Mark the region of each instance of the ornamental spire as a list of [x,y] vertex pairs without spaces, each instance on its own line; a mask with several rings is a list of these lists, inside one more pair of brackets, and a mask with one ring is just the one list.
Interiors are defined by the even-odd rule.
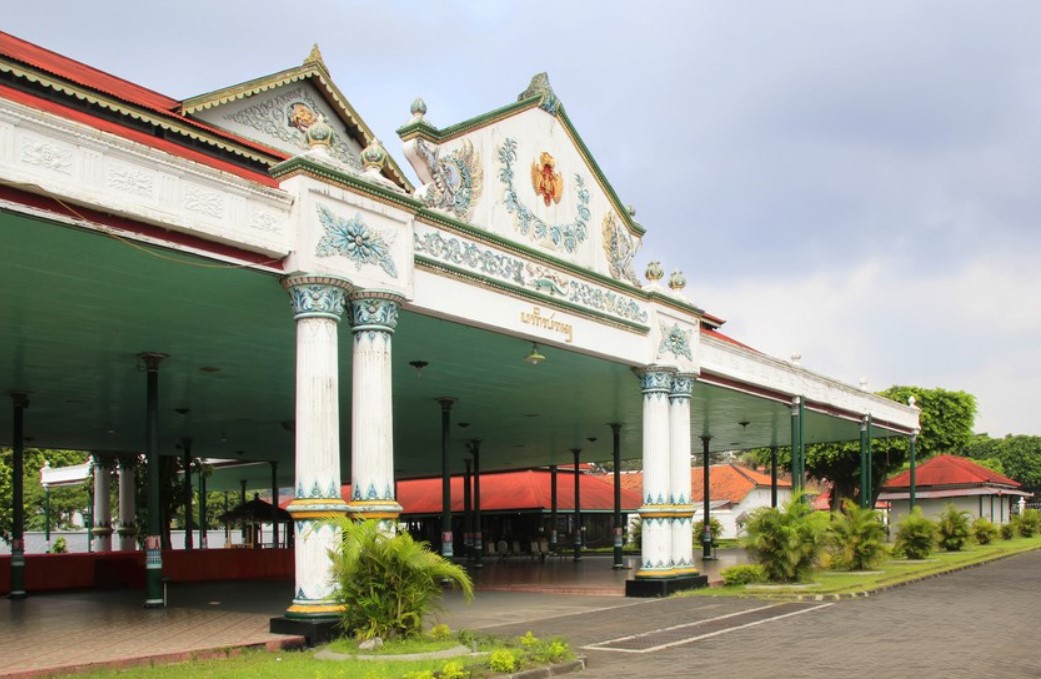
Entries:
[[552,88],[549,82],[548,73],[544,72],[534,75],[527,89],[518,96],[518,101],[522,101],[537,96],[540,98],[539,108],[553,115],[557,114],[562,105]]
[[317,43],[314,43],[311,51],[305,59],[303,63],[304,65],[313,64],[318,64],[325,67],[323,59]]

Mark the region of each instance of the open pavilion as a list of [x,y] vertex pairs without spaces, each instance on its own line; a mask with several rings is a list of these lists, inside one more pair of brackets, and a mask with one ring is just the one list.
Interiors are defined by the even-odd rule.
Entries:
[[[396,479],[452,473],[531,468],[623,457],[643,458],[643,550],[631,593],[660,593],[698,582],[692,547],[691,453],[792,445],[796,479],[803,479],[799,452],[806,443],[916,435],[919,411],[749,348],[720,332],[723,321],[689,299],[683,274],[654,262],[638,277],[633,261],[647,232],[616,193],[543,73],[504,107],[442,128],[429,121],[423,100],[412,102],[411,120],[398,131],[418,184],[411,182],[337,86],[316,47],[299,66],[180,101],[0,32],[0,348],[0,385],[13,406],[0,412],[0,439],[19,461],[24,444],[91,450],[98,465],[117,465],[130,478],[139,454],[148,477],[149,507],[121,506],[117,534],[135,509],[147,509],[145,606],[160,606],[163,563],[157,512],[160,455],[259,462],[212,475],[210,489],[294,487],[294,594],[285,618],[306,625],[335,616],[325,552],[337,537],[320,519],[341,512],[392,524],[402,511],[393,491]],[[10,566],[12,595],[24,596],[24,561],[20,552],[20,477],[16,466],[14,541]],[[442,553],[452,556],[451,511],[444,511]],[[346,502],[338,491],[345,481],[354,489]]]

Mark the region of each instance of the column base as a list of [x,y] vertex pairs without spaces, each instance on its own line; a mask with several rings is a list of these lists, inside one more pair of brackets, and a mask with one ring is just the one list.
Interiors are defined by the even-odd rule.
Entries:
[[273,634],[300,636],[305,638],[307,646],[311,647],[322,644],[342,636],[342,632],[338,627],[338,620],[334,618],[291,618],[283,616],[269,619],[269,632]]
[[27,598],[27,593],[24,591],[17,592],[10,592],[7,597],[10,600],[23,600]]
[[708,586],[708,577],[704,575],[684,575],[675,577],[636,579],[626,580],[625,596],[643,598],[664,597],[676,592],[691,589],[696,589]]

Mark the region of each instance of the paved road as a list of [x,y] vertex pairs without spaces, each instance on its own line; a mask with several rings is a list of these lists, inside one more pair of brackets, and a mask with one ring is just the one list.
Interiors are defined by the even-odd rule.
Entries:
[[[591,666],[580,677],[652,677],[656,679],[697,677],[753,679],[759,677],[913,677],[917,679],[969,677],[1041,677],[1041,550],[885,592],[869,598],[836,602],[823,606],[812,604],[760,612],[763,601],[705,598],[644,601],[598,611],[559,615],[541,620],[497,625],[487,631],[505,635],[520,634],[530,629],[540,636],[561,634],[578,647],[599,644],[638,632],[686,624],[670,633],[614,644],[630,647],[630,653],[596,647],[586,650]],[[654,647],[679,641],[676,645],[634,654],[631,649]],[[726,631],[727,627],[757,622],[742,628]],[[760,621],[774,614],[788,617]]]

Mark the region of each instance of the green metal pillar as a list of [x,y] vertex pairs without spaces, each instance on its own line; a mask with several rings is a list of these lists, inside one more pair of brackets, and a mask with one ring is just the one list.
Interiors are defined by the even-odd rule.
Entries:
[[200,549],[208,549],[208,537],[207,530],[208,526],[207,505],[207,495],[205,470],[200,462],[198,472],[199,502],[199,545]]
[[791,460],[792,490],[794,495],[799,495],[802,491],[802,479],[800,459],[801,451],[801,439],[802,428],[801,424],[802,408],[802,401],[801,397],[795,397],[792,402],[791,415]]
[[623,551],[624,541],[624,526],[622,522],[621,503],[621,483],[620,470],[621,462],[620,437],[621,423],[611,423],[612,439],[614,490],[614,522],[613,569],[624,569]]
[[26,598],[24,571],[25,570],[24,549],[24,411],[30,404],[26,393],[12,393],[13,411],[12,452],[12,510],[10,578],[10,589],[9,598],[15,600]]
[[[244,506],[247,501],[247,481],[243,478],[240,482],[240,504]],[[248,535],[248,527],[244,519],[241,524],[241,536],[243,544],[246,544],[251,541]]]
[[164,606],[162,579],[161,525],[160,518],[160,494],[158,414],[158,376],[159,364],[167,355],[156,353],[144,353],[139,355],[145,366],[147,378],[146,393],[146,441],[145,452],[147,464],[147,531],[145,543],[146,551],[146,591],[145,608],[158,608]]
[[916,505],[916,444],[917,432],[911,434],[909,441],[910,477],[909,511],[913,511]]
[[472,562],[473,556],[472,513],[472,462],[469,458],[464,460],[465,465],[463,491],[463,507],[464,517],[463,521],[464,529],[464,556]]
[[449,463],[450,425],[450,413],[456,399],[448,397],[442,397],[437,399],[441,406],[442,415],[441,420],[442,437],[441,442],[442,488],[441,555],[447,559],[453,558],[454,554],[452,524],[451,492],[451,471]]
[[474,568],[483,568],[483,533],[481,515],[480,464],[480,440],[475,439],[470,442],[469,449],[473,458],[473,469],[474,479],[473,499],[474,523],[473,529],[474,551]]
[[551,520],[550,543],[550,551],[557,552],[557,526],[558,518],[557,513],[558,505],[558,495],[557,491],[558,475],[558,469],[556,465],[550,465],[551,495]]
[[872,418],[869,414],[867,417],[867,458],[866,481],[866,488],[868,489],[867,508],[874,508],[873,497],[873,473],[872,469],[873,461],[872,449],[873,437],[873,423]]
[[778,446],[771,446],[771,507],[775,509],[778,505]]
[[866,508],[870,505],[868,498],[870,494],[867,477],[868,459],[868,446],[867,415],[862,420],[860,426],[860,463],[859,486],[859,504],[861,508]]
[[50,509],[50,487],[49,484],[44,486],[45,492],[45,538],[48,554],[51,550],[51,532]]
[[94,503],[96,483],[94,478],[97,473],[97,466],[96,461],[92,455],[89,460],[91,477],[89,481],[88,492],[88,501],[86,521],[87,526],[87,552],[91,554],[94,550],[93,540],[94,538],[94,524],[95,520]]
[[712,543],[710,505],[710,455],[709,448],[712,436],[701,436],[703,452],[703,528],[701,538],[702,547],[703,549],[702,560],[710,560],[714,558],[712,554]]
[[194,549],[193,538],[193,504],[191,474],[191,451],[192,439],[185,436],[182,440],[182,455],[183,485],[182,490],[185,519],[184,530],[184,549],[189,551]]
[[277,461],[270,461],[271,471],[271,482],[272,504],[273,508],[272,515],[272,548],[279,548],[279,524],[277,516],[279,505],[279,490],[277,474],[277,469],[278,465]]
[[582,548],[582,524],[580,494],[580,470],[579,466],[581,449],[577,448],[570,449],[573,455],[574,467],[574,529],[573,560],[577,562],[582,560],[581,552]]

